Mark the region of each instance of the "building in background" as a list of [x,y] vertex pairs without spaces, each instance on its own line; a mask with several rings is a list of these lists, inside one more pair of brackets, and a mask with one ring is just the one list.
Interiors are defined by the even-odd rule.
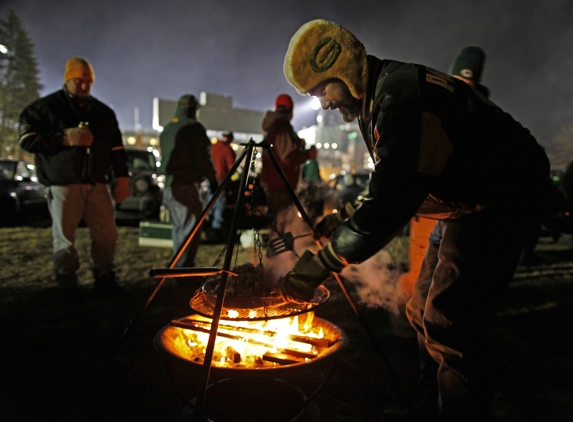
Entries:
[[319,108],[317,115],[317,124],[299,131],[298,136],[305,140],[307,147],[314,144],[319,151],[318,158],[321,169],[321,175],[325,181],[332,176],[344,172],[355,172],[373,167],[369,153],[360,133],[359,127],[357,122],[348,123],[343,121],[340,113],[330,113]]
[[[356,172],[366,169],[372,168],[372,163],[366,146],[361,136],[357,122],[348,123],[343,121],[339,113],[330,113],[318,108],[316,124],[298,131],[298,136],[305,140],[306,148],[314,144],[319,151],[318,158],[321,169],[321,175],[325,181],[332,176],[344,172]],[[197,112],[197,119],[206,127],[208,136],[212,139],[220,138],[223,132],[233,131],[235,140],[232,147],[237,150],[241,148],[239,144],[253,139],[257,143],[263,140],[261,125],[264,112],[234,108],[231,96],[210,94],[202,91],[199,98],[201,105]],[[163,127],[173,118],[178,101],[162,99],[155,97],[153,101],[153,130],[144,130],[138,123],[138,109],[135,113],[136,126],[133,130],[121,130],[125,145],[140,148],[145,148],[151,147],[159,150],[159,135]]]

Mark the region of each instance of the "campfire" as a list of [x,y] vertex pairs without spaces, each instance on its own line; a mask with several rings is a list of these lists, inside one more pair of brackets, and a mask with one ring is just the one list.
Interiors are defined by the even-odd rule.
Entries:
[[[346,346],[346,337],[342,331],[333,324],[314,316],[312,311],[299,316],[261,321],[240,321],[224,320],[219,324],[212,363],[213,367],[240,370],[266,370],[284,366],[308,364],[325,358]],[[209,338],[211,319],[198,315],[194,315],[173,321],[156,336],[156,345],[172,357],[201,366],[204,362],[205,351]]]

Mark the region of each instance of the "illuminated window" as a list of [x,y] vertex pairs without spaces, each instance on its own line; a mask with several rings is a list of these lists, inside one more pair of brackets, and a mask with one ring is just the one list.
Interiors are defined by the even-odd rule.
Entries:
[[150,138],[149,143],[149,144],[154,146],[157,145],[157,139],[155,138]]
[[130,145],[135,145],[136,143],[136,138],[134,137],[128,137],[127,139],[127,143]]

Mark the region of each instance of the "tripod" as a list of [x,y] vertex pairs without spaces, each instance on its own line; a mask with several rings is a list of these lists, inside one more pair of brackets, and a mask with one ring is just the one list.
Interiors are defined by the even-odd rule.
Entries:
[[[184,243],[174,255],[167,269],[152,269],[149,274],[158,280],[154,289],[142,308],[130,322],[125,329],[111,356],[114,356],[130,331],[154,298],[168,277],[208,276],[222,274],[217,289],[217,295],[203,364],[199,384],[196,407],[199,412],[203,410],[210,373],[217,333],[221,316],[228,278],[233,257],[234,245],[245,200],[244,195],[248,188],[250,165],[245,165],[242,171],[240,185],[228,240],[223,268],[210,267],[174,268],[181,256],[201,227],[215,203],[243,161],[250,164],[253,159],[253,154],[257,147],[261,147],[268,156],[274,167],[280,177],[300,215],[310,230],[315,233],[313,224],[304,208],[290,184],[272,151],[271,146],[266,140],[256,144],[252,139],[247,144],[241,144],[245,147],[209,202],[202,214]],[[360,312],[348,289],[339,274],[332,273],[354,312],[361,322],[378,352],[388,367],[393,377],[397,376],[369,327]],[[322,244],[317,240],[316,245],[322,249]]]

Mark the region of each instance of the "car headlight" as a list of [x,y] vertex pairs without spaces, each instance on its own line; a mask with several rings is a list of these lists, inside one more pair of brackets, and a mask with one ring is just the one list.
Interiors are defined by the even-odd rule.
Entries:
[[149,183],[144,179],[139,179],[135,181],[134,186],[138,193],[145,193],[149,188]]

